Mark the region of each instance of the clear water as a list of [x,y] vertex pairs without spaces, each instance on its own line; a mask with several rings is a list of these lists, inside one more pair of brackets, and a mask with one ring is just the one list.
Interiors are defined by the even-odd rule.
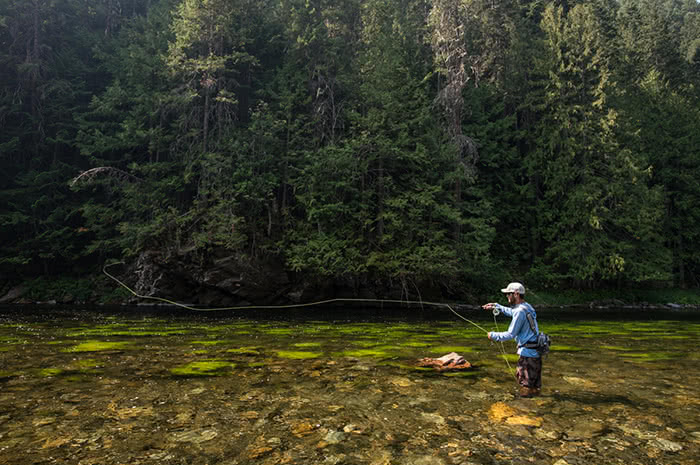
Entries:
[[[685,314],[636,312],[604,315],[540,312],[540,326],[554,338],[552,352],[544,363],[542,396],[533,400],[516,398],[513,372],[516,359],[514,342],[502,346],[489,342],[482,331],[448,313],[415,315],[413,310],[380,318],[374,313],[314,313],[281,320],[265,315],[223,314],[219,315],[143,313],[143,309],[113,313],[66,309],[0,309],[0,463],[141,464],[465,464],[696,464],[700,455],[700,318]],[[415,367],[417,358],[436,357],[454,351],[463,355],[476,367],[468,372],[442,373]],[[490,314],[464,313],[489,331],[495,329]],[[504,331],[509,319],[500,317],[499,329]]]

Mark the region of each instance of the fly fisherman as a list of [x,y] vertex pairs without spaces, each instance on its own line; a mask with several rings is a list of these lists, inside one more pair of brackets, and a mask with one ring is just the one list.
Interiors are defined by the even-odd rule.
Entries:
[[[512,318],[509,328],[504,332],[488,332],[488,338],[493,341],[504,341],[515,339],[518,344],[517,352],[520,356],[517,365],[517,379],[519,386],[519,393],[521,397],[532,397],[540,394],[541,382],[542,358],[536,349],[531,347],[536,343],[539,330],[537,326],[535,309],[524,300],[525,288],[521,283],[515,282],[509,284],[506,288],[501,290],[506,296],[511,307],[507,307],[494,303],[487,303],[481,307],[487,310],[496,310]],[[532,316],[531,320],[528,319],[528,313]]]

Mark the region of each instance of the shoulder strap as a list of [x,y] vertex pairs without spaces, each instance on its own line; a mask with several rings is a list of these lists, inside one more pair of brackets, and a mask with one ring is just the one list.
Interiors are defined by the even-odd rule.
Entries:
[[531,329],[533,333],[538,334],[538,332],[536,328],[534,319],[532,315],[526,307],[525,311],[528,322]]

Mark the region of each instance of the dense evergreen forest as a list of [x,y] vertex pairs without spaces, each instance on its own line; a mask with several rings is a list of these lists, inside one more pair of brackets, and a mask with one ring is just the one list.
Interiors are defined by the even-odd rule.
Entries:
[[4,285],[35,277],[95,275],[110,260],[133,262],[155,255],[159,263],[185,263],[205,274],[209,264],[229,260],[251,269],[275,268],[302,282],[341,282],[356,290],[378,286],[410,295],[431,287],[452,294],[499,285],[509,278],[523,279],[530,287],[700,286],[700,3],[694,0],[62,0],[0,0],[0,271]]

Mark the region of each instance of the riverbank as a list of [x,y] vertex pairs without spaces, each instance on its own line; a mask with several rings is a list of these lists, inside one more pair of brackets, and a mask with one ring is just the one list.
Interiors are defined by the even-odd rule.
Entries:
[[662,307],[676,308],[685,307],[700,308],[700,289],[683,289],[675,288],[653,289],[633,289],[602,290],[593,290],[579,291],[571,289],[563,290],[531,290],[527,300],[534,305],[546,307],[567,306],[583,306],[592,308],[601,307],[621,307],[628,306],[664,308]]
[[[7,305],[16,304],[75,305],[141,305],[145,306],[166,305],[162,302],[138,298],[106,276],[99,275],[91,278],[78,278],[64,277],[56,279],[38,278],[18,284],[0,287],[0,304]],[[597,309],[633,307],[660,310],[700,310],[700,289],[680,289],[676,288],[600,290],[550,289],[541,290],[528,288],[527,300],[537,308],[546,309],[584,308]],[[502,295],[496,291],[488,295],[466,298],[444,297],[430,300],[454,304],[466,309],[477,308],[481,303],[489,301],[503,301]],[[301,304],[341,296],[329,294],[308,295],[303,301],[280,295],[278,290],[271,290],[269,294],[278,296],[276,304]],[[376,305],[385,305],[378,300],[392,297],[363,295],[359,296],[343,295],[341,297],[372,297],[377,299]],[[264,302],[246,301],[242,305],[269,305],[269,301]],[[365,302],[364,305],[371,306],[373,302]],[[226,306],[213,304],[213,308]],[[172,296],[158,295],[166,299]],[[185,302],[178,298],[177,302]]]

